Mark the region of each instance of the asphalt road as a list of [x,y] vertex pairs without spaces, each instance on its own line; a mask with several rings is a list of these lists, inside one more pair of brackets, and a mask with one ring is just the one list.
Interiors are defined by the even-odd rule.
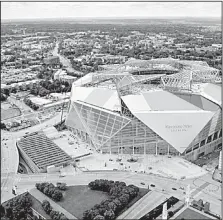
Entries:
[[120,219],[139,219],[148,213],[148,210],[151,210],[158,206],[161,203],[166,200],[167,197],[163,196],[165,195],[159,192],[152,191],[148,193],[143,197],[143,198],[138,201],[126,211],[117,218]]
[[[203,193],[207,195],[209,199],[206,201],[211,201],[211,203],[216,204],[218,208],[213,207],[214,211],[218,214],[220,210],[220,206],[221,204],[219,200],[221,197],[220,188],[220,184],[213,185],[210,181],[204,185],[208,186],[212,185],[217,190],[210,192],[205,188],[201,187],[198,185],[194,184],[194,179],[185,180],[180,181],[176,181],[156,176],[138,173],[120,172],[104,172],[95,172],[79,173],[75,175],[68,175],[59,179],[59,174],[34,174],[28,175],[18,174],[16,180],[16,184],[18,188],[18,193],[24,192],[33,188],[37,182],[51,182],[55,184],[58,182],[64,182],[68,185],[87,185],[91,181],[98,179],[107,179],[126,182],[126,184],[133,184],[138,186],[142,188],[147,188],[149,184],[153,184],[156,186],[149,188],[157,192],[162,194],[164,199],[173,196],[181,200],[184,200],[184,190],[178,189],[183,186],[186,190],[186,187],[189,183],[191,186],[191,190],[194,198],[196,199],[199,194]],[[148,202],[144,204],[144,209],[148,209]],[[199,182],[202,180],[202,177],[195,180]],[[206,179],[212,178],[210,176],[206,176]],[[145,183],[145,185],[141,185],[141,181]],[[178,190],[173,190],[172,188],[176,188]],[[149,201],[154,198],[153,197],[149,199]]]
[[72,66],[70,60],[66,58],[60,54],[58,52],[58,43],[56,43],[56,45],[53,51],[52,50],[52,54],[55,56],[58,56],[60,60],[60,61],[63,65],[64,67],[68,67],[72,70],[75,71]]

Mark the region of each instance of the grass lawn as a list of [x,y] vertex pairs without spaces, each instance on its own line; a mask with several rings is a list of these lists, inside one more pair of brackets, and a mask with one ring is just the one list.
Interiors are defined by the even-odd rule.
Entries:
[[1,107],[1,120],[5,120],[11,118],[21,115],[21,110],[20,112],[19,108],[15,108],[3,109]]
[[180,215],[175,218],[178,219],[186,219],[184,220],[188,219],[186,220],[192,219],[196,219],[196,220],[200,219],[204,220],[205,219],[211,219],[201,213],[196,211],[189,208],[187,208],[187,209],[183,211]]
[[[89,190],[88,186],[84,186],[80,185],[82,186],[69,186],[67,190],[64,193],[64,197],[62,201],[58,202],[57,203],[70,213],[75,216],[79,219],[81,219],[83,215],[82,215],[84,211],[91,209],[95,204],[99,204],[104,200],[108,199],[109,197],[108,193],[99,191]],[[118,215],[119,215],[125,211],[141,198],[147,193],[149,192],[149,190],[140,188],[140,190],[138,196],[130,202],[126,208],[121,211]]]
[[62,201],[56,203],[75,216],[79,219],[81,219],[83,215],[82,215],[84,211],[85,211],[92,208],[95,204],[100,204],[102,200],[108,199],[109,198],[108,194],[104,192],[91,190],[86,186],[69,186],[67,190],[64,193],[64,197]]

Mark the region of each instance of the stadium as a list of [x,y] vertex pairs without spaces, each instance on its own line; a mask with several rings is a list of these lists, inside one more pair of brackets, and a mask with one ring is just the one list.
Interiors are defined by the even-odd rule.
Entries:
[[217,84],[221,81],[218,70],[208,66],[207,62],[178,60],[170,58],[161,58],[163,59],[141,60],[131,59],[125,63],[110,71],[101,71],[88,74],[73,83],[72,88],[69,107],[69,113],[66,119],[66,124],[68,129],[102,153],[135,155],[140,154],[169,155],[181,156],[191,161],[195,160],[199,157],[209,153],[221,146],[222,142],[221,117],[221,86]]

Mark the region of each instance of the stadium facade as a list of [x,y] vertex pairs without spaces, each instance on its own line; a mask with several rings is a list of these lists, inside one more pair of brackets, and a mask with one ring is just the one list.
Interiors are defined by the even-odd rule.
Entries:
[[221,115],[221,87],[214,82],[219,78],[218,71],[202,62],[184,61],[169,59],[158,59],[149,61],[137,60],[131,60],[120,66],[116,69],[109,72],[100,72],[88,74],[77,81],[73,83],[69,107],[69,113],[66,120],[66,125],[71,131],[103,153],[122,154],[128,154],[132,155],[139,154],[174,155],[180,155],[190,160],[196,160],[199,156],[207,154],[220,146],[222,142]]

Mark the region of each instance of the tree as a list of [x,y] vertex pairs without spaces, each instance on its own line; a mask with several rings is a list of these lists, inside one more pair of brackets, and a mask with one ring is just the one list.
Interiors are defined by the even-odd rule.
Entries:
[[105,220],[105,219],[102,215],[98,215],[92,220]]
[[86,210],[85,212],[84,210],[83,216],[83,220],[89,220],[90,216],[90,210]]
[[44,194],[49,195],[49,187],[47,186],[46,185],[43,191]]
[[9,89],[5,88],[4,87],[3,92],[6,96],[9,96],[10,94]]
[[174,215],[173,211],[169,211],[168,214],[169,219],[170,218]]
[[45,200],[42,202],[42,206],[45,212],[48,214],[52,211],[52,208],[49,202],[50,201]]
[[123,207],[124,206],[125,207],[128,203],[128,198],[126,194],[125,194],[121,196],[120,195],[119,199]]
[[114,220],[115,218],[115,214],[113,210],[106,210],[106,212],[104,214],[105,220]]
[[65,215],[61,213],[59,219],[62,220],[68,220],[68,219]]
[[57,183],[57,185],[58,189],[62,190],[66,190],[67,188],[66,183]]
[[4,216],[5,214],[5,209],[2,205],[1,203],[0,208],[1,216]]
[[104,205],[100,205],[100,207],[98,209],[100,215],[104,215],[104,214],[106,210],[105,206]]
[[111,202],[107,205],[109,206],[107,207],[115,212],[117,208],[116,204],[113,202]]
[[69,84],[66,80],[64,83],[65,87],[69,87]]
[[118,198],[117,198],[112,201],[116,204],[117,210],[118,211],[120,211],[122,207],[122,204]]
[[6,125],[5,124],[1,122],[1,129],[6,129]]
[[57,201],[60,201],[61,200],[63,196],[62,192],[58,191],[60,190],[55,190],[52,196],[53,199]]
[[5,94],[1,93],[1,101],[5,101],[7,98],[7,96]]
[[12,214],[12,209],[7,203],[7,206],[5,208],[5,213],[6,217],[11,218],[13,213]]
[[11,93],[16,93],[17,91],[15,87],[11,88]]
[[89,215],[90,219],[94,219],[98,214],[99,216],[99,211],[96,209],[91,209],[89,213]]
[[56,217],[58,214],[58,212],[53,210],[50,212],[50,216],[53,220],[55,215]]

